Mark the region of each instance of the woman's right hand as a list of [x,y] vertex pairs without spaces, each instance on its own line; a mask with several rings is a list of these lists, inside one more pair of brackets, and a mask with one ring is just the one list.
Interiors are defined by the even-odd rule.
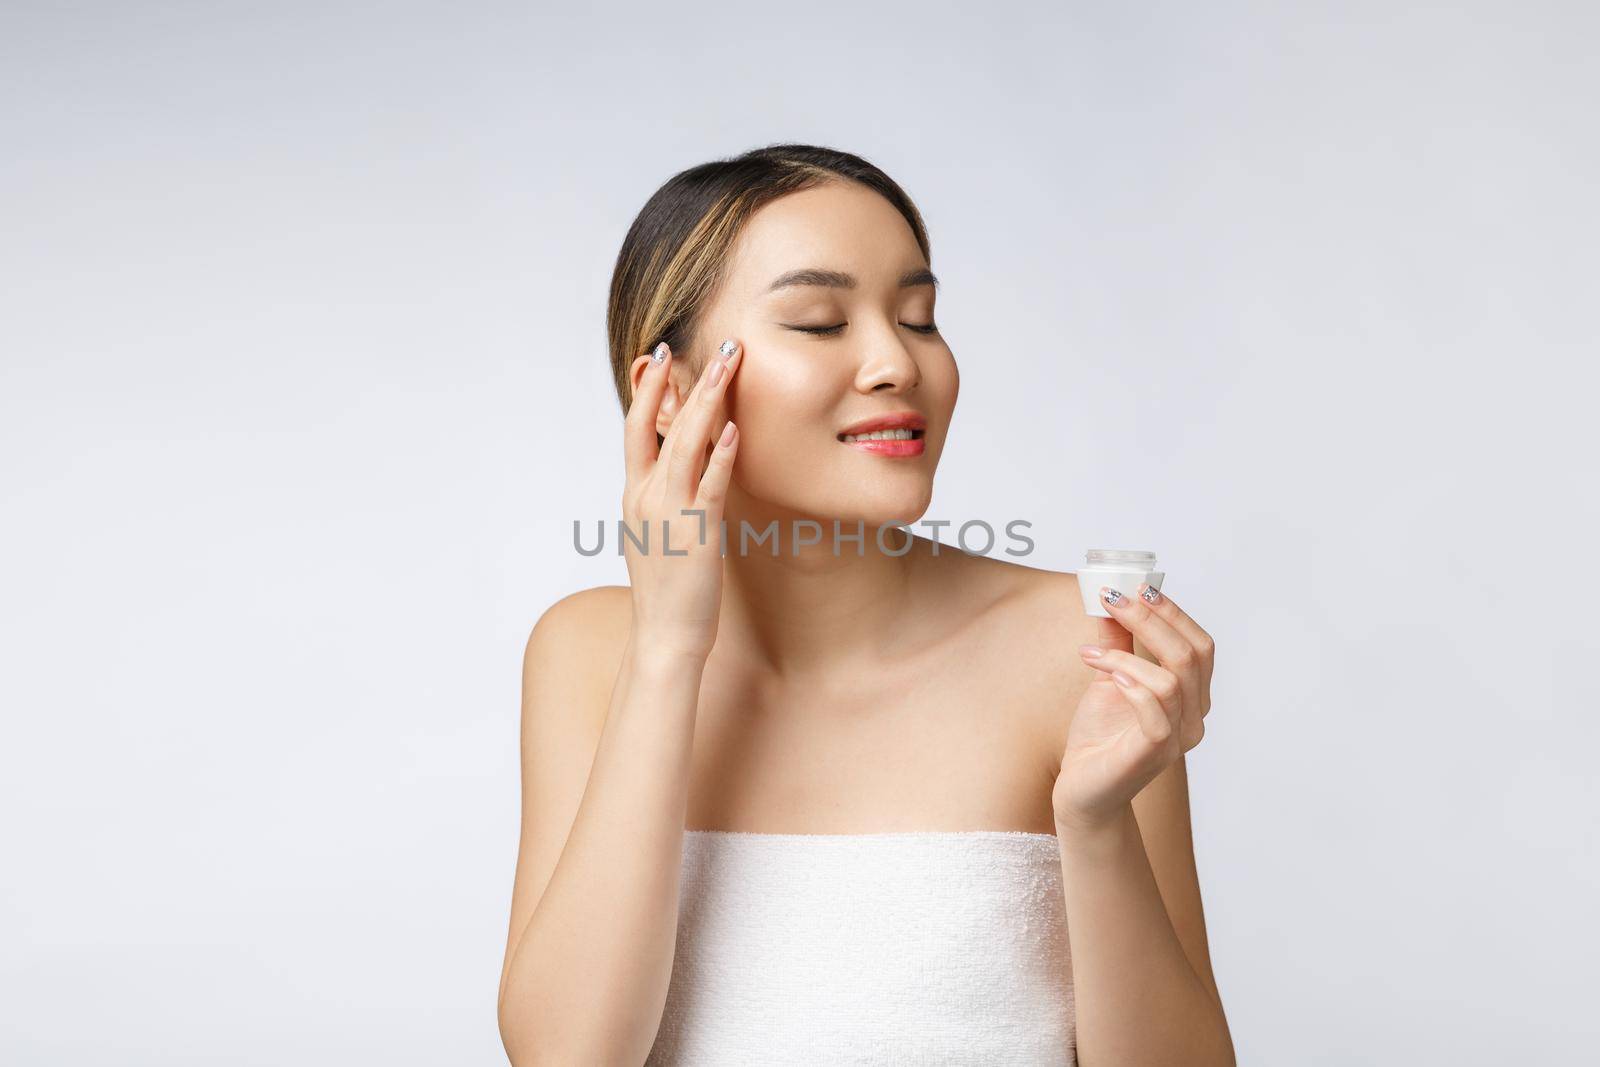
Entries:
[[[717,633],[722,588],[721,521],[738,441],[738,430],[729,420],[706,463],[706,447],[729,383],[740,362],[743,347],[734,341],[730,354],[719,348],[693,387],[658,448],[656,424],[674,357],[663,341],[645,367],[625,420],[626,481],[623,496],[623,518],[634,535],[648,547],[644,552],[624,535],[623,544],[632,592],[634,640],[652,648],[706,658]],[[663,534],[670,534],[670,555],[663,551]]]

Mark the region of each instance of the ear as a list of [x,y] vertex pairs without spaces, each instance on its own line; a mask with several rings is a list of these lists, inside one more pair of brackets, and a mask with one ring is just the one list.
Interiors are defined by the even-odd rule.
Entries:
[[668,373],[669,377],[662,396],[656,419],[656,432],[664,438],[674,421],[680,413],[692,386],[686,384],[688,371],[675,360]]
[[629,370],[629,396],[636,396],[643,377],[651,363],[649,355],[645,355],[636,358]]

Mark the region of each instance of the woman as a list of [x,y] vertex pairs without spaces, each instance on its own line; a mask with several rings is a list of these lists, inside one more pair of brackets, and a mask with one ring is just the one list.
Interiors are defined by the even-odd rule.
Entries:
[[614,272],[609,310],[610,356],[625,417],[627,586],[589,589],[555,603],[536,623],[526,649],[523,710],[523,821],[498,1017],[513,1064],[952,1063],[1233,1064],[1233,1049],[1209,959],[1191,839],[1183,753],[1200,741],[1212,667],[1212,640],[1173,601],[1151,590],[1109,601],[1109,621],[1085,615],[1074,576],[960,552],[903,530],[926,510],[957,397],[958,368],[934,320],[936,285],[921,215],[897,184],[859,156],[807,145],[776,145],[681,172],[650,198],[627,235]]

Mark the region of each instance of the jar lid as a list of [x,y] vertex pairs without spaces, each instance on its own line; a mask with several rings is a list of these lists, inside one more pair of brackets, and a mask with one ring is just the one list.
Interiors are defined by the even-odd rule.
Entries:
[[1086,552],[1086,561],[1090,564],[1104,562],[1154,563],[1156,557],[1154,552],[1141,550],[1126,550],[1092,549]]

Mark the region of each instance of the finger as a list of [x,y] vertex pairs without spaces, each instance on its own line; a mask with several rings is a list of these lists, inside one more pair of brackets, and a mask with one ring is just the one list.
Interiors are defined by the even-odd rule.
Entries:
[[1121,689],[1124,696],[1133,707],[1144,739],[1151,745],[1162,746],[1169,741],[1175,730],[1175,725],[1167,710],[1154,692],[1119,669],[1112,674],[1112,679]]
[[[1100,592],[1101,602],[1120,624],[1138,638],[1156,657],[1161,664],[1178,674],[1192,673],[1198,682],[1200,655],[1191,642],[1164,618],[1156,614],[1142,598],[1128,596],[1113,588],[1102,586]],[[1133,651],[1130,644],[1126,651]]]
[[1214,666],[1214,641],[1208,633],[1164,593],[1146,584],[1140,588],[1140,596],[1154,614],[1168,622],[1175,630],[1184,635],[1201,656],[1202,665],[1201,680],[1203,689],[1208,689]]
[[1079,651],[1087,664],[1097,670],[1114,677],[1114,672],[1120,672],[1132,678],[1154,695],[1171,718],[1176,720],[1184,710],[1184,688],[1181,679],[1165,667],[1126,651],[1097,649],[1096,645],[1081,645]]
[[1202,691],[1196,689],[1192,683],[1158,664],[1153,663],[1135,653],[1105,649],[1088,644],[1079,646],[1080,654],[1091,667],[1108,674],[1115,670],[1121,670],[1133,676],[1153,692],[1181,726],[1185,719],[1203,720],[1210,711],[1209,702]]
[[1133,652],[1133,636],[1115,617],[1107,618],[1095,616],[1097,633],[1096,640],[1099,646],[1109,649],[1116,649]]
[[674,499],[692,498],[695,493],[695,484],[702,474],[710,430],[730,381],[738,366],[742,347],[735,342],[725,341],[694,385],[688,401],[671,426],[663,447],[668,455],[666,484],[668,491],[677,493]]
[[1133,635],[1115,618],[1096,618],[1097,628],[1097,640],[1100,647],[1120,650],[1133,653]]
[[655,426],[668,379],[672,360],[670,347],[662,341],[650,356],[639,357],[648,361],[625,418],[625,467],[629,476],[635,478],[642,477],[656,461],[659,449]]
[[730,420],[726,424],[713,451],[697,495],[697,505],[706,511],[709,524],[720,522],[739,440],[737,426]]

